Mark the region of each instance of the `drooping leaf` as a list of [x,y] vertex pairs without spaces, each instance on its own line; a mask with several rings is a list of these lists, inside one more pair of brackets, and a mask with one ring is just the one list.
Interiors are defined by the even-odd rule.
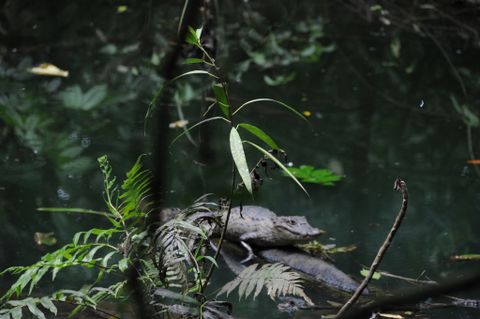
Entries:
[[245,141],[245,143],[247,143],[251,145],[257,149],[261,152],[267,157],[271,160],[283,170],[289,177],[293,179],[296,184],[304,191],[307,196],[309,196],[308,192],[306,190],[303,186],[293,174],[273,155],[261,147],[256,144],[249,141]]
[[265,133],[264,131],[257,127],[250,124],[244,123],[242,123],[237,126],[244,128],[251,133],[256,136],[264,142],[271,148],[277,150],[279,149],[278,145],[274,142],[272,138]]
[[192,126],[187,128],[181,133],[175,137],[172,141],[169,146],[171,147],[178,139],[196,127],[208,122],[216,120],[223,120],[228,123],[231,121],[229,121],[223,117],[219,116],[215,117],[208,118],[197,123]]
[[260,102],[271,102],[279,105],[285,108],[302,119],[308,123],[308,120],[299,112],[292,107],[284,103],[274,99],[268,98],[257,98],[259,99],[254,99],[246,102],[236,109],[233,113],[233,115],[234,115],[248,105]]
[[245,186],[249,193],[252,193],[252,182],[245,155],[243,147],[241,138],[236,129],[233,126],[230,132],[230,148],[233,159],[239,174]]
[[218,79],[218,77],[211,73],[203,70],[193,70],[184,73],[172,79],[171,81],[175,81],[183,77],[190,75],[200,74],[207,75],[213,78]]
[[225,116],[225,117],[229,118],[229,112],[228,108],[229,108],[228,100],[226,95],[225,88],[222,84],[213,84],[213,89],[216,99],[218,105]]

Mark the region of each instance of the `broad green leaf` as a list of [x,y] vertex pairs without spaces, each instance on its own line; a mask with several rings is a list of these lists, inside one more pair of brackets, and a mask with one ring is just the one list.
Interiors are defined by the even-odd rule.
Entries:
[[254,99],[244,103],[238,109],[234,111],[232,115],[234,115],[237,113],[246,106],[250,104],[261,102],[271,102],[280,105],[296,115],[307,122],[308,124],[308,120],[299,112],[292,107],[284,103],[274,99],[268,98],[257,98],[259,99]]
[[256,144],[249,141],[243,141],[246,143],[251,145],[260,151],[282,169],[289,177],[293,179],[298,186],[309,196],[308,192],[306,190],[303,186],[291,172],[274,156],[264,149]]
[[241,139],[236,129],[233,126],[230,132],[230,147],[232,156],[240,176],[245,186],[249,193],[252,193],[252,183],[251,178],[246,159]]
[[279,150],[277,149],[279,149],[278,145],[274,142],[272,138],[265,133],[264,131],[257,127],[250,124],[244,123],[242,123],[238,125],[238,126],[243,128],[259,138],[260,139],[273,149]]
[[65,107],[74,109],[89,110],[99,105],[104,99],[107,95],[108,91],[106,85],[97,85],[85,92],[83,92],[79,85],[75,85],[59,93],[59,95],[62,100]]
[[218,117],[214,117],[208,118],[199,122],[194,125],[190,127],[185,129],[183,132],[176,136],[170,144],[170,147],[181,137],[194,128],[203,124],[210,121],[217,120],[224,120],[229,123],[231,122],[229,121],[223,117],[219,116]]
[[[364,269],[360,270],[362,271],[360,272],[363,277],[367,277],[369,273],[369,270],[364,268]],[[375,273],[373,274],[372,279],[377,280],[381,278],[381,274],[377,272],[373,272]]]
[[187,58],[184,62],[184,64],[190,64],[203,63],[207,62],[205,60],[198,58]]
[[306,165],[302,165],[299,167],[293,167],[287,168],[292,174],[303,182],[321,184],[325,186],[333,186],[335,181],[336,182],[342,179],[342,177],[336,175],[328,169],[316,169],[312,166]]
[[226,95],[225,88],[222,84],[213,84],[213,89],[217,102],[218,105],[223,113],[227,118],[229,117],[229,113],[228,109],[229,107],[228,100]]
[[213,78],[218,79],[218,77],[213,74],[203,70],[191,70],[193,71],[186,72],[176,77],[171,80],[172,82],[177,80],[185,76],[198,74],[202,74],[207,75]]

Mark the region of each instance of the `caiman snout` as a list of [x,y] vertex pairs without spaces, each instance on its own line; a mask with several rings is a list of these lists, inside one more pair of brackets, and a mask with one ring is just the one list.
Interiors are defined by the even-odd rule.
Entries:
[[312,227],[312,229],[308,234],[308,236],[314,237],[325,234],[325,231],[318,228]]

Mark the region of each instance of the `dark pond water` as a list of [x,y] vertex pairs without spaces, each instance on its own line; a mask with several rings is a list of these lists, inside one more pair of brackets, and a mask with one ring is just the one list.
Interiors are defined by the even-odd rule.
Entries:
[[[290,180],[274,173],[253,197],[241,197],[243,202],[267,207],[280,214],[301,214],[329,234],[320,240],[325,244],[358,245],[354,252],[336,256],[336,266],[358,279],[363,265],[370,264],[391,225],[402,199],[392,188],[394,179],[399,175],[407,182],[410,193],[410,205],[404,222],[380,268],[402,276],[439,280],[458,277],[478,267],[478,262],[454,263],[449,259],[453,254],[480,253],[480,211],[479,172],[467,160],[475,158],[478,147],[479,49],[471,38],[464,36],[462,26],[443,31],[444,19],[419,20],[421,35],[411,23],[397,21],[401,11],[373,15],[369,23],[367,13],[356,12],[356,6],[345,4],[336,7],[322,3],[287,3],[276,5],[244,2],[240,11],[233,3],[225,2],[218,24],[218,60],[233,77],[230,92],[233,103],[237,105],[251,98],[268,97],[282,100],[308,115],[311,127],[275,106],[267,104],[253,105],[239,116],[238,121],[252,123],[264,129],[288,154],[289,160],[296,166],[304,164],[328,168],[343,176],[343,180],[332,187],[306,184],[309,198]],[[35,232],[54,232],[59,244],[67,243],[75,232],[99,223],[94,217],[35,212],[38,206],[102,209],[102,179],[95,162],[98,156],[108,154],[117,175],[122,176],[140,154],[151,152],[149,135],[143,136],[143,118],[150,99],[161,84],[159,67],[177,23],[180,4],[129,4],[126,13],[110,2],[73,2],[61,7],[19,1],[17,5],[4,8],[7,34],[1,46],[0,83],[1,158],[0,175],[0,221],[3,226],[0,247],[0,268],[33,262],[52,248],[36,246],[32,238]],[[180,141],[170,151],[168,204],[183,206],[205,193],[212,192],[222,196],[228,193],[230,165],[228,145],[228,126],[210,124],[202,132],[206,145],[200,150],[186,139]],[[190,122],[199,121],[202,90],[210,85],[203,78],[179,82],[176,103]],[[235,302],[234,314],[240,317],[288,318],[266,296],[253,301]],[[43,62],[52,63],[71,72],[66,79],[32,76],[25,69]],[[431,312],[432,318],[477,318],[480,313],[465,308]],[[390,292],[406,285],[397,281],[385,280],[378,285]],[[218,285],[234,276],[227,271],[217,271],[215,281]],[[67,285],[79,284],[90,275],[80,272],[73,280],[64,279]],[[82,102],[68,100],[77,85],[84,94]],[[479,298],[479,290],[457,295],[462,297]],[[258,154],[247,151],[250,166],[258,159]],[[172,106],[172,119],[178,119],[178,107]],[[311,318],[310,313],[297,313],[296,318]]]

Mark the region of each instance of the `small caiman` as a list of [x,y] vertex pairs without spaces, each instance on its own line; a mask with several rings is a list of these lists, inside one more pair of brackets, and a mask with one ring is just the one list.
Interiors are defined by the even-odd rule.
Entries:
[[[309,241],[313,238],[324,233],[324,231],[311,226],[304,216],[278,216],[269,209],[258,206],[245,206],[241,207],[235,207],[231,209],[229,220],[226,232],[226,238],[232,241],[239,242],[244,246],[249,255],[241,262],[243,263],[253,258],[253,252],[250,245],[262,247],[270,247],[291,246]],[[175,217],[181,210],[177,208],[167,208],[162,210],[161,215],[162,223]],[[208,232],[214,235],[220,235],[222,229],[214,225],[210,225],[202,224],[205,228],[212,227]],[[203,212],[198,212],[186,219],[194,220]],[[224,223],[226,220],[227,211],[225,210],[221,216]]]
[[[249,244],[262,247],[270,247],[289,246],[306,242],[325,232],[310,225],[304,216],[278,216],[273,212],[268,209],[257,206],[245,206],[232,208],[226,232],[226,238],[230,240],[240,242],[246,249],[249,255],[241,262],[243,263],[249,260],[253,257],[253,251]],[[223,220],[225,223],[226,214],[224,214]]]

